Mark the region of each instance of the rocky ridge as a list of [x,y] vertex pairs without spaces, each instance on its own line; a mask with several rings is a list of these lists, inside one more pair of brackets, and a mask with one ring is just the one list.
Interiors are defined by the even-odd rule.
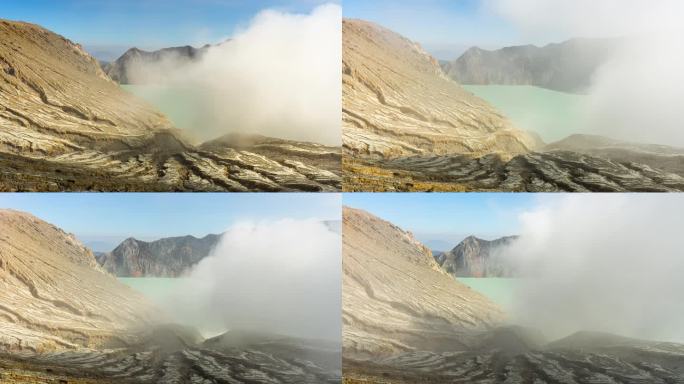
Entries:
[[508,236],[489,241],[472,236],[469,236],[452,249],[452,250],[434,255],[435,259],[442,269],[446,272],[455,277],[511,277],[515,275],[515,267],[506,257],[504,248],[516,240],[517,236]]
[[622,43],[622,39],[599,39],[577,38],[558,43],[554,43],[541,47],[530,45],[507,47],[492,51],[474,47],[470,48],[454,61],[442,64],[442,68],[448,76],[462,84],[470,84],[531,85],[559,91],[579,93],[586,91],[591,85],[592,77],[596,70],[612,56]]
[[138,240],[134,238],[129,238],[125,240],[110,252],[104,254],[98,261],[105,270],[118,277],[179,277],[203,258],[208,256],[220,239],[220,235],[211,234],[199,239],[193,236],[188,236],[164,238],[149,242]]
[[[96,252],[95,257],[99,265],[108,272],[118,277],[179,277],[188,272],[192,267],[211,254],[211,252],[220,241],[222,234],[210,234],[198,239],[191,235],[163,238],[152,241],[144,241],[133,238],[126,239],[110,252]],[[341,235],[341,221],[329,220],[322,223],[331,231]]]
[[98,63],[77,44],[33,24],[0,20],[0,159],[0,191],[75,191],[90,190],[113,191],[338,191],[341,186],[341,149],[318,144],[247,135],[228,135],[196,147],[160,113],[143,101],[123,90],[103,72]]
[[135,79],[135,72],[138,66],[142,66],[152,64],[160,65],[167,61],[177,67],[200,60],[211,46],[207,44],[199,48],[188,46],[173,47],[165,48],[154,51],[147,51],[136,48],[131,48],[114,61],[103,65],[104,72],[113,80],[121,84],[140,84],[139,79]]

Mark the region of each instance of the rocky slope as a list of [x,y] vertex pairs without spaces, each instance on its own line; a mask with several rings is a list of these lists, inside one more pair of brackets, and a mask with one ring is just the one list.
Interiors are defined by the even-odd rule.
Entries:
[[532,45],[506,47],[495,51],[481,49],[477,47],[470,48],[454,61],[442,65],[444,72],[450,77],[462,84],[532,85],[564,92],[585,92],[591,84],[592,77],[595,71],[612,56],[621,43],[622,39],[597,39],[579,38],[540,47]]
[[506,246],[512,243],[518,237],[514,236],[509,236],[489,241],[478,238],[474,236],[469,236],[452,249],[452,250],[435,255],[435,260],[446,272],[455,277],[510,277],[515,275],[515,267],[506,258],[502,252]]
[[178,277],[209,254],[220,239],[220,235],[211,234],[199,239],[193,236],[188,236],[164,238],[150,242],[129,238],[124,241],[112,251],[104,254],[97,260],[106,271],[118,277]]
[[138,73],[143,70],[142,66],[149,65],[162,65],[166,62],[170,65],[179,66],[199,60],[211,46],[206,45],[200,48],[195,48],[191,46],[186,46],[165,48],[154,51],[149,51],[141,50],[135,47],[128,50],[120,57],[114,61],[103,66],[104,72],[113,80],[121,84],[135,84],[144,83],[143,79],[137,79],[136,73],[142,77],[143,73]]
[[0,191],[59,191],[66,190],[149,191],[332,191],[341,189],[341,148],[254,136],[230,135],[199,146],[189,144],[164,116],[143,101],[124,91],[102,71],[97,62],[75,43],[33,24],[0,20]]
[[350,156],[381,158],[392,158],[402,156],[428,154],[465,154],[480,155],[488,153],[499,153],[505,157],[527,152],[538,144],[536,139],[515,128],[487,103],[461,88],[457,83],[450,80],[443,74],[436,60],[423,51],[419,45],[389,30],[375,24],[360,20],[343,20],[343,147]]
[[10,210],[0,210],[0,332],[0,349],[4,351],[39,351],[108,346],[112,347],[129,345],[135,336],[132,330],[151,323],[153,310],[143,297],[118,281],[99,267],[91,251],[76,240],[74,236],[29,214]]
[[477,334],[490,328],[502,321],[503,315],[500,309],[486,298],[444,273],[434,260],[430,251],[409,233],[366,212],[344,207],[343,213],[343,351],[345,358],[360,361],[412,351],[450,349],[469,345]]

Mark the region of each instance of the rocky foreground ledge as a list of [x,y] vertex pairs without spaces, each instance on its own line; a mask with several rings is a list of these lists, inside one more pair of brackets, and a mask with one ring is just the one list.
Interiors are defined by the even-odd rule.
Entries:
[[669,192],[684,191],[684,149],[664,146],[627,143],[598,136],[574,135],[561,141],[550,144],[534,152],[518,155],[508,161],[497,154],[476,157],[465,155],[421,155],[390,158],[374,158],[351,155],[345,157],[343,161],[345,171],[343,185],[345,191],[371,190],[376,191],[512,191],[545,192],[561,191],[578,192]]

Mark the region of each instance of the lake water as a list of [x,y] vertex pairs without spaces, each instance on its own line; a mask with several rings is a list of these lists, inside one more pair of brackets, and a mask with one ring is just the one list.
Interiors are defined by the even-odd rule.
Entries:
[[187,278],[147,278],[118,278],[118,280],[141,293],[175,323],[193,327],[199,331],[205,337],[211,337],[221,334],[227,330],[224,323],[221,319],[208,315],[207,306],[208,298],[194,296],[188,293],[193,291],[196,287],[196,283]]
[[512,278],[457,278],[458,281],[468,286],[474,290],[482,294],[501,306],[504,310],[509,311],[513,309],[515,297],[515,291],[520,285],[522,281],[520,279]]
[[141,98],[151,104],[170,119],[177,128],[192,130],[203,129],[202,124],[206,124],[205,107],[202,102],[203,98],[199,96],[199,90],[190,88],[155,85],[120,85],[123,89]]
[[532,86],[486,85],[462,85],[465,89],[488,102],[511,120],[517,128],[533,131],[539,134],[546,143],[554,142],[575,133],[587,133],[582,129],[587,125],[582,111],[587,97],[582,95],[560,92]]
[[165,307],[174,294],[182,285],[185,279],[181,278],[118,278],[118,280],[146,296],[148,300],[161,307]]
[[[222,333],[225,329],[214,320],[203,318],[200,314],[204,312],[200,307],[203,301],[200,297],[195,302],[186,302],[188,295],[183,293],[188,287],[189,280],[184,278],[117,278],[122,282],[142,294],[155,305],[164,310],[178,322],[184,324],[196,327],[203,334],[207,337]],[[521,286],[523,280],[514,278],[457,278],[458,281],[487,297],[499,305],[506,311],[511,311],[514,305],[515,295],[515,290]],[[190,308],[196,304],[198,308]],[[180,311],[179,306],[184,307]]]

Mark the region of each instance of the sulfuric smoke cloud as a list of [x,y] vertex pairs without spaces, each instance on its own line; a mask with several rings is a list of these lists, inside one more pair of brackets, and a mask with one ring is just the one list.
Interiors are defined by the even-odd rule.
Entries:
[[211,47],[196,61],[189,61],[170,54],[156,63],[138,63],[130,69],[129,77],[133,83],[151,84],[189,94],[194,111],[187,127],[194,135],[203,140],[212,139],[228,133],[259,134],[279,138],[316,142],[329,145],[341,145],[341,6],[333,4],[318,6],[309,14],[291,14],[270,10],[259,13],[245,30],[239,31],[227,41]]
[[489,11],[493,11],[517,25],[529,41],[558,41],[574,37],[624,37],[612,57],[595,73],[584,110],[588,126],[578,127],[577,131],[604,135],[623,140],[680,146],[684,146],[684,132],[681,122],[684,118],[681,102],[684,98],[684,46],[684,22],[684,2],[677,0],[600,0],[488,0],[485,5]]
[[174,296],[173,302],[175,306],[169,311],[182,323],[197,326],[207,337],[231,329],[238,329],[281,334],[299,337],[341,341],[341,256],[340,235],[318,220],[287,220],[238,224],[226,231],[212,253],[197,264],[185,279],[181,288]]
[[601,331],[633,337],[684,342],[684,309],[682,298],[684,290],[684,258],[682,254],[681,237],[684,226],[684,197],[677,195],[653,194],[584,194],[542,199],[539,207],[521,216],[523,226],[521,238],[507,249],[508,257],[517,260],[521,272],[526,276],[517,292],[512,321],[539,328],[550,338],[563,337],[580,330]]

